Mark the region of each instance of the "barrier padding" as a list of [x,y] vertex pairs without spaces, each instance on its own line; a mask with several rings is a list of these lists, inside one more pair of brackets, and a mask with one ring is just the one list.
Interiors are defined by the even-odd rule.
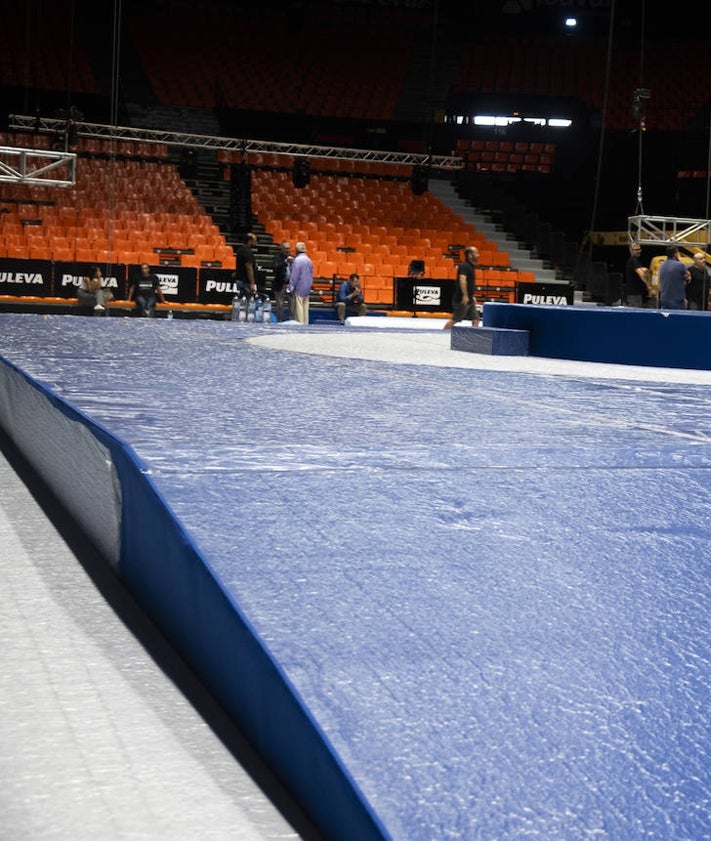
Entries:
[[53,490],[60,495],[79,524],[120,575],[123,582],[189,664],[198,673],[256,749],[272,767],[328,837],[357,841],[383,841],[387,833],[278,663],[263,646],[243,612],[226,591],[146,473],[145,467],[130,447],[4,359],[0,358],[0,422],[13,442]]
[[711,318],[707,312],[650,310],[619,307],[562,307],[535,305],[484,303],[482,320],[484,327],[529,330],[529,354],[535,356],[596,362],[707,370],[711,368]]
[[499,355],[528,356],[529,351],[529,331],[486,327],[475,327],[452,325],[450,349],[482,354]]

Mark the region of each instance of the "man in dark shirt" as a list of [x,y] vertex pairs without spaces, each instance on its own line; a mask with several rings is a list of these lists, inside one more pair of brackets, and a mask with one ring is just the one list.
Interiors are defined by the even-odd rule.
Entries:
[[286,288],[288,283],[292,259],[290,241],[284,240],[280,244],[274,256],[274,275],[272,283],[272,289],[275,298],[277,322],[283,322],[289,314],[289,304],[287,298]]
[[701,250],[693,254],[693,264],[689,267],[689,271],[691,278],[687,284],[686,291],[689,310],[706,310],[709,285],[708,272],[706,256]]
[[628,306],[639,307],[645,307],[649,298],[648,277],[648,269],[641,264],[641,243],[630,243],[629,248],[629,255],[625,270],[625,281],[624,300]]
[[471,320],[472,326],[477,327],[479,323],[479,317],[475,293],[476,289],[475,272],[475,266],[479,257],[479,249],[474,246],[469,246],[464,249],[464,261],[457,267],[457,279],[452,299],[452,318],[446,322],[443,329],[448,329],[458,322],[465,320]]
[[690,273],[687,267],[680,259],[679,249],[675,244],[666,248],[667,258],[661,263],[659,271],[660,295],[660,305],[663,310],[681,310],[686,309],[686,285],[690,279]]
[[358,273],[352,273],[349,278],[341,283],[336,295],[335,308],[340,323],[344,325],[347,312],[361,316],[365,316],[367,312],[367,308],[363,296],[362,287]]
[[237,246],[235,251],[236,261],[236,272],[235,276],[239,287],[244,294],[253,296],[257,294],[256,270],[254,253],[253,249],[256,247],[257,241],[256,235],[252,233],[247,233],[244,237],[243,242]]
[[142,263],[140,269],[140,274],[129,289],[128,300],[135,300],[136,314],[142,317],[150,317],[154,315],[156,302],[166,303],[158,277],[153,273],[147,263]]

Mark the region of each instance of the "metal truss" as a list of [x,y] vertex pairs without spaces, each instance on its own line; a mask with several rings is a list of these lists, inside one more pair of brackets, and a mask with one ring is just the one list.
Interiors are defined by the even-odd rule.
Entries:
[[[75,121],[78,136],[110,139],[118,141],[133,141],[156,142],[185,147],[221,150],[231,150],[244,153],[257,152],[297,157],[334,159],[377,162],[387,164],[407,164],[445,170],[462,169],[465,162],[458,156],[436,156],[408,153],[344,148],[338,147],[232,138],[149,129],[105,125]],[[67,122],[59,119],[17,115],[10,115],[9,128],[16,131],[28,130],[49,133],[62,133]]]
[[677,244],[692,247],[704,247],[711,243],[710,233],[711,227],[711,220],[704,220],[671,217],[651,216],[629,216],[628,223],[628,231],[629,241],[644,244],[666,245]]
[[[0,182],[20,183],[34,185],[45,185],[61,187],[69,187],[74,185],[76,180],[76,154],[67,152],[42,150],[0,146]],[[67,174],[60,177],[59,171],[63,166]]]

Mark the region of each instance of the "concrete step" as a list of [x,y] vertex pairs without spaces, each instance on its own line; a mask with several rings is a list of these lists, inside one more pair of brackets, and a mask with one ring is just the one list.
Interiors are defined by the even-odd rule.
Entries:
[[471,224],[489,241],[496,244],[498,249],[508,253],[512,268],[535,273],[536,281],[550,283],[559,282],[554,269],[547,268],[542,261],[536,258],[509,233],[503,230],[502,226],[475,208],[467,201],[459,197],[453,184],[448,181],[433,178],[430,182],[430,192],[464,219],[467,223]]

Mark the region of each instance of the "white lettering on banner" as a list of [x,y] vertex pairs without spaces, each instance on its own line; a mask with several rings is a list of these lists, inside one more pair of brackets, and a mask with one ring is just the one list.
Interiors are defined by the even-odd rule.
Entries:
[[207,280],[205,288],[205,292],[226,292],[236,294],[238,290],[237,283],[225,282],[226,281]]
[[178,275],[158,273],[156,276],[158,277],[162,291],[165,295],[174,296],[178,296],[179,279]]
[[418,286],[420,285],[414,287],[415,297],[415,303],[424,305],[439,304],[441,291],[440,287],[434,286]]
[[32,284],[43,284],[43,278],[41,274],[37,273],[24,273],[20,272],[16,273],[10,272],[0,272],[0,283],[14,283],[31,285]]
[[560,296],[548,295],[548,296],[525,293],[523,299],[523,304],[538,304],[561,305],[567,305],[567,298],[564,296]]
[[[62,287],[69,286],[73,286],[78,287],[82,281],[82,276],[74,276],[70,274],[63,274],[62,276],[61,283]],[[102,288],[110,287],[116,289],[118,288],[118,280],[114,277],[110,277],[106,278],[102,278]]]

